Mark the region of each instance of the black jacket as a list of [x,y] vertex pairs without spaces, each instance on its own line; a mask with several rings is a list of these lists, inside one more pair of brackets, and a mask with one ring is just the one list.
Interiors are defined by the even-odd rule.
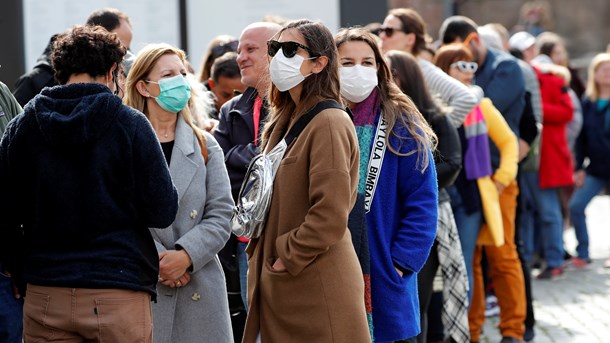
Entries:
[[13,273],[23,272],[25,282],[45,286],[77,288],[104,288],[125,289],[149,292],[155,299],[159,268],[157,251],[148,227],[165,228],[173,222],[178,208],[178,197],[158,141],[150,124],[143,114],[126,106],[105,86],[93,83],[83,83],[46,88],[25,107],[24,111],[9,124],[0,144],[0,179],[5,181],[0,196],[0,261]]
[[576,153],[576,161],[575,166],[576,170],[583,169],[583,164],[586,157],[590,160],[586,168],[586,172],[594,176],[606,179],[610,178],[610,104],[598,111],[597,104],[586,98],[582,101],[583,121],[583,126],[575,147]]
[[451,186],[456,179],[462,168],[462,150],[458,130],[452,125],[451,121],[447,115],[434,115],[428,122],[437,136],[438,140],[437,149],[434,154],[439,190],[439,203],[450,200],[448,195],[444,188]]
[[[254,132],[253,109],[255,99],[257,95],[256,89],[252,88],[247,88],[243,94],[235,97],[223,105],[220,111],[218,127],[214,133],[214,136],[220,145],[225,155],[225,161],[231,184],[233,198],[237,204],[237,198],[248,166],[253,157],[258,154],[258,147],[254,143]],[[261,113],[259,135],[263,130],[263,123],[267,114],[266,106],[262,106]]]
[[50,41],[44,51],[38,59],[36,64],[31,71],[23,75],[17,80],[13,94],[22,107],[39,93],[45,87],[51,87],[57,85],[54,75],[54,70],[51,63],[51,53],[52,47],[57,35],[51,37]]

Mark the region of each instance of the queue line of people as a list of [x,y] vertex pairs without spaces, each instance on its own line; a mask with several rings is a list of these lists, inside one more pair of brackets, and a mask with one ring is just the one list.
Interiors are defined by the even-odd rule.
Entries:
[[[537,251],[547,259],[539,279],[552,279],[564,272],[560,188],[572,184],[571,171],[576,164],[576,191],[569,206],[580,243],[572,265],[583,268],[590,263],[584,207],[608,182],[601,157],[610,150],[602,130],[608,130],[607,113],[610,58],[601,53],[592,63],[583,108],[583,127],[571,155],[566,128],[573,118],[575,97],[565,90],[571,79],[536,59],[526,59],[541,86],[539,95],[526,90],[523,63],[502,51],[490,48],[476,22],[461,16],[449,17],[441,26],[439,38],[443,45],[428,62],[425,21],[411,9],[391,9],[376,35],[360,27],[343,29],[334,36],[322,23],[305,20],[250,24],[237,40],[226,35],[211,43],[198,82],[183,51],[166,44],[147,45],[125,64],[125,30],[102,28],[93,24],[75,27],[54,37],[48,53],[58,84],[37,94],[6,127],[0,147],[0,172],[12,181],[1,208],[8,209],[1,258],[3,272],[14,282],[16,296],[25,296],[23,319],[25,339],[101,340],[103,335],[120,341],[175,342],[269,342],[298,341],[427,342],[429,321],[440,318],[451,342],[479,342],[484,319],[485,297],[484,272],[490,277],[501,309],[502,343],[533,339],[533,311],[529,289],[529,261],[518,244],[533,232],[519,233],[517,163],[530,157],[539,121],[543,128],[540,141],[540,183],[552,207]],[[328,100],[337,105],[316,114],[286,152],[275,175],[274,190],[262,235],[249,240],[231,235],[229,223],[249,161],[258,153],[271,151],[301,117]],[[234,307],[228,295],[230,272],[237,276],[241,308],[248,315],[242,327],[233,317]],[[442,314],[432,309],[432,283],[439,267],[444,280]],[[550,161],[557,161],[558,151],[565,162],[561,182],[549,182]],[[520,35],[508,43],[526,50],[531,47],[529,36]],[[122,28],[131,28],[127,17],[111,10]],[[128,337],[124,331],[136,322],[145,324]],[[589,157],[591,174],[582,173],[584,157]],[[72,318],[60,315],[70,308],[83,316]],[[541,115],[535,116],[531,103],[542,103]],[[96,332],[100,318],[113,319]],[[95,186],[90,192],[77,191],[79,185]],[[68,244],[68,237],[78,237],[76,245]],[[536,247],[528,241],[528,257]],[[482,270],[483,252],[489,268]],[[83,210],[93,204],[97,213]]]

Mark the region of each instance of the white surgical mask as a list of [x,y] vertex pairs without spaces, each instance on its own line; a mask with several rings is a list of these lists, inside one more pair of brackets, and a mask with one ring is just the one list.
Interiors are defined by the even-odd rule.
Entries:
[[[305,58],[297,54],[294,57],[290,58],[285,57],[281,48],[280,48],[276,54],[271,60],[269,70],[271,80],[281,93],[293,88],[302,82],[305,78],[300,71],[301,66]],[[308,58],[309,59],[313,59],[316,57]]]
[[366,99],[370,95],[374,88],[378,85],[377,72],[376,68],[370,67],[366,67],[358,64],[350,67],[339,67],[339,73],[340,79],[341,95],[353,103],[359,103]]

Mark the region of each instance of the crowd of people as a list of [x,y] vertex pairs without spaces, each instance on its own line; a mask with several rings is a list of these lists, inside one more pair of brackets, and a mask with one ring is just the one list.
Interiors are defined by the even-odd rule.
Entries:
[[[591,265],[585,210],[591,200],[610,185],[610,53],[599,53],[591,61],[585,83],[571,66],[563,38],[538,26],[511,33],[497,22],[480,26],[467,16],[451,16],[442,23],[437,41],[431,38],[421,15],[413,9],[391,9],[382,22],[341,29],[334,34],[321,22],[272,17],[246,26],[239,37],[220,35],[210,42],[199,70],[195,70],[183,50],[165,43],[151,44],[131,53],[132,28],[128,15],[108,7],[92,13],[85,23],[53,36],[34,68],[19,79],[13,92],[0,82],[0,176],[5,182],[0,203],[3,214],[0,229],[0,342],[340,342],[480,342],[488,299],[498,299],[501,343],[530,341],[536,336],[531,279],[554,281],[570,269],[585,269]],[[261,176],[273,184],[260,236],[239,236],[232,232],[232,218],[253,158],[277,151],[278,146],[285,150],[275,170]],[[578,243],[574,256],[565,251],[563,229],[573,225]]]

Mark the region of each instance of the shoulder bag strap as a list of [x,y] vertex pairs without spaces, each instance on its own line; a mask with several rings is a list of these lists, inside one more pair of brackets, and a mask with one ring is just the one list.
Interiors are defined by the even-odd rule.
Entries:
[[320,102],[313,108],[308,112],[301,116],[288,133],[285,138],[286,146],[289,146],[292,142],[303,130],[308,124],[317,114],[326,109],[331,108],[335,108],[345,110],[337,101],[333,100],[325,100]]
[[365,212],[369,213],[379,177],[386,148],[387,122],[383,114],[381,112],[371,150],[370,157],[367,169],[365,189]]

